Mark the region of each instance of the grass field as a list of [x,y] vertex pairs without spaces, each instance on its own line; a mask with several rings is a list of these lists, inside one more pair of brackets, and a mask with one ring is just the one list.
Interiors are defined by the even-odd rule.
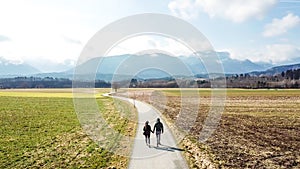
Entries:
[[[228,89],[227,92],[226,104],[218,128],[205,144],[200,144],[197,137],[202,129],[203,123],[208,114],[211,103],[211,90],[207,89],[200,89],[196,91],[191,89],[186,89],[185,93],[192,93],[199,92],[200,96],[200,103],[198,116],[189,136],[189,142],[185,142],[183,145],[187,150],[185,154],[189,160],[192,168],[203,168],[208,167],[198,160],[204,157],[202,152],[206,153],[205,157],[209,158],[216,168],[300,168],[300,90],[269,90],[265,89],[259,90]],[[167,105],[161,108],[161,101],[150,100],[154,90],[148,91],[148,97],[145,97],[147,91],[143,91],[143,96],[140,98],[151,103],[163,112],[164,115],[169,121],[174,122],[178,116],[181,106],[180,90],[174,89],[156,89],[167,98]],[[193,106],[192,102],[187,106]],[[139,94],[135,93],[135,95],[140,96]]]
[[[110,168],[126,168],[128,162],[128,158],[116,155],[100,147],[83,132],[74,110],[71,90],[67,89],[55,89],[53,90],[39,89],[37,90],[4,90],[0,91],[0,132],[1,136],[0,141],[0,168]],[[136,113],[133,107],[127,103],[121,102],[114,102],[112,98],[102,97],[98,93],[97,101],[101,110],[105,113],[110,112],[110,125],[126,135],[135,135],[134,129],[136,124],[123,118],[125,116],[133,116],[130,118],[136,118]],[[107,92],[101,90],[98,92]],[[122,113],[122,120],[120,115]]]

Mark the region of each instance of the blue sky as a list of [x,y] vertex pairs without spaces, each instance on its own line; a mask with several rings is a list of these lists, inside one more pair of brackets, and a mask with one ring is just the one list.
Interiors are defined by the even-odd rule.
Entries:
[[[74,63],[79,56],[83,47],[94,34],[106,25],[124,17],[142,13],[158,13],[172,15],[185,20],[199,29],[206,37],[217,51],[229,51],[231,57],[242,60],[247,59],[257,62],[267,62],[275,64],[283,64],[292,62],[296,58],[300,57],[300,0],[172,0],[168,1],[154,0],[129,0],[125,1],[111,0],[107,1],[93,0],[0,0],[0,57],[4,58],[13,62],[27,62],[37,66],[42,62],[55,63]],[[161,39],[154,37],[141,36],[127,41],[117,47],[111,54],[132,53],[149,48],[149,44],[155,43],[156,47],[171,53],[184,54],[185,49],[181,48],[171,40]]]

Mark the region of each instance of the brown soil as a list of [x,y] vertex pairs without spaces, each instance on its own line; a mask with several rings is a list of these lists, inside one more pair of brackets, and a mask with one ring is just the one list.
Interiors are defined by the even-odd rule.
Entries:
[[[249,94],[245,95],[240,94],[228,95],[226,101],[226,105],[219,124],[213,135],[209,138],[205,144],[200,143],[192,140],[197,140],[203,126],[203,122],[208,114],[212,99],[208,96],[201,96],[198,116],[195,123],[192,127],[189,137],[183,138],[182,144],[186,149],[185,155],[193,165],[190,166],[193,168],[210,168],[214,167],[219,168],[300,168],[300,96],[288,93],[285,95],[271,95],[262,93]],[[142,100],[150,103],[162,112],[166,119],[174,123],[181,109],[180,96],[165,95],[167,102],[166,106],[161,106],[161,100],[155,100],[153,95],[160,95],[164,93],[147,90],[133,93],[136,99]],[[194,103],[189,103],[190,107]],[[211,165],[209,161],[214,162]]]

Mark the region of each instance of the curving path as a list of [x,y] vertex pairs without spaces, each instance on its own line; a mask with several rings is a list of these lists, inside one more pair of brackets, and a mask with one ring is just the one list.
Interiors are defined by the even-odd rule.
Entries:
[[156,145],[156,138],[155,134],[151,134],[150,138],[151,145],[150,147],[146,146],[146,145],[143,133],[143,129],[144,123],[148,120],[151,126],[152,130],[157,118],[160,117],[160,113],[151,106],[145,103],[139,101],[135,101],[131,99],[120,97],[113,97],[124,100],[136,105],[135,106],[138,112],[138,126],[133,148],[131,159],[129,165],[129,169],[187,169],[188,167],[185,160],[182,156],[182,150],[176,147],[176,143],[174,138],[170,130],[165,122],[160,118],[162,123],[164,124],[164,132],[161,136],[161,142],[163,144],[158,147]]

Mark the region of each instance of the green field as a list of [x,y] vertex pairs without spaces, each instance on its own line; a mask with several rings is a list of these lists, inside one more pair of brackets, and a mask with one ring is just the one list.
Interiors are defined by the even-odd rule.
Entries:
[[[71,90],[67,89],[56,89],[52,90],[40,89],[38,90],[4,90],[0,91],[0,131],[1,135],[0,142],[0,168],[107,168],[111,167],[122,168],[126,168],[128,162],[128,158],[116,155],[101,148],[83,132],[74,110]],[[131,105],[120,101],[114,102],[112,98],[102,97],[97,93],[97,100],[99,107],[104,113],[109,112],[110,119],[109,123],[119,131],[130,135],[134,135],[135,130],[128,130],[128,128],[134,128],[135,124],[125,119],[120,117],[120,113],[136,118],[136,113]],[[106,90],[99,90],[100,93],[107,92]]]

